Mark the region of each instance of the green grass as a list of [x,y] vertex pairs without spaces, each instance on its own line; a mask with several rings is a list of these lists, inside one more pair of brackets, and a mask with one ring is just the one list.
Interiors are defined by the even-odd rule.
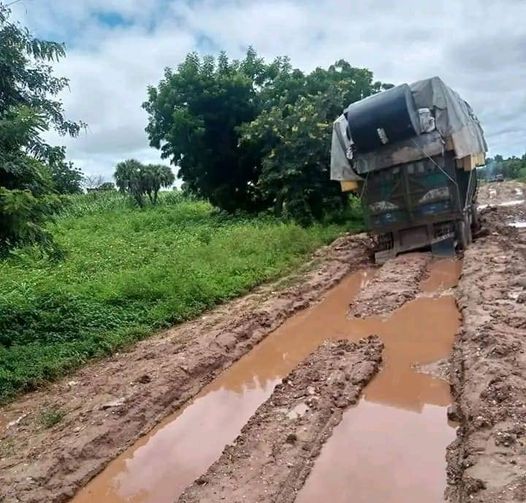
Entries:
[[95,357],[106,354],[146,336],[159,329],[193,317],[219,303],[243,293],[263,281],[280,276],[303,261],[308,254],[318,247],[331,241],[351,224],[314,225],[308,228],[266,217],[227,217],[215,211],[205,202],[187,200],[175,193],[164,194],[159,206],[138,210],[118,194],[88,195],[73,198],[63,214],[49,227],[64,254],[63,260],[52,260],[37,249],[19,249],[8,259],[0,262],[0,400],[5,400],[20,392],[32,389],[44,382],[57,377]]
[[43,428],[50,428],[59,423],[65,417],[66,413],[65,411],[56,407],[49,407],[41,410],[39,417],[39,422]]

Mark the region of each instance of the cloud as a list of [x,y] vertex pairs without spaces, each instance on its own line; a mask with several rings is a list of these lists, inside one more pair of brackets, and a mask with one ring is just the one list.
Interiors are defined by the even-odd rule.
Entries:
[[268,0],[264,2],[252,0],[23,0],[14,7],[16,16],[38,35],[66,41],[69,49],[67,58],[57,66],[57,72],[70,78],[71,91],[63,96],[69,117],[86,121],[90,128],[77,139],[64,139],[71,157],[87,172],[110,176],[116,162],[131,156],[158,163],[159,153],[149,147],[144,130],[147,118],[140,105],[145,99],[147,86],[158,82],[165,66],[176,66],[191,49],[201,52],[225,50],[233,57],[240,57],[250,44],[264,57],[270,59],[278,55],[290,55],[293,64],[305,70],[327,65],[342,57],[354,65],[370,68],[377,79],[394,83],[409,82],[438,74],[470,103],[483,123],[492,154],[521,155],[526,148],[526,100],[524,90],[526,75],[526,4],[520,0],[476,0],[423,2],[419,0],[407,0],[403,2],[355,0]]

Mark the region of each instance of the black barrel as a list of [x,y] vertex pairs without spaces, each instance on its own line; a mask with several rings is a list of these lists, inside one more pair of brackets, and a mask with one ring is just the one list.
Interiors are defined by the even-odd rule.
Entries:
[[358,152],[369,152],[375,150],[383,145],[406,139],[420,133],[419,120],[418,114],[410,88],[406,83],[366,98],[350,105],[345,112],[351,137],[356,146]]

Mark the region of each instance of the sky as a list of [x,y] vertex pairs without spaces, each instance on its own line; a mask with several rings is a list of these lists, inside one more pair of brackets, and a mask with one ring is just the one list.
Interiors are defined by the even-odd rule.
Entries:
[[398,84],[438,75],[472,105],[484,128],[491,154],[522,155],[526,150],[526,0],[402,0],[200,0],[20,0],[11,6],[14,17],[27,26],[37,37],[66,42],[68,57],[56,65],[56,73],[70,79],[69,89],[62,97],[68,118],[87,122],[88,128],[76,139],[51,137],[55,144],[66,144],[69,158],[88,175],[100,175],[110,181],[116,163],[127,158],[136,158],[144,162],[160,162],[159,152],[149,147],[145,130],[147,115],[140,105],[145,101],[147,86],[158,84],[165,67],[176,67],[190,51],[213,55],[224,49],[230,57],[241,57],[251,44],[261,56],[270,60],[279,55],[288,55],[293,65],[307,71],[343,58],[354,66],[370,68],[377,80]]

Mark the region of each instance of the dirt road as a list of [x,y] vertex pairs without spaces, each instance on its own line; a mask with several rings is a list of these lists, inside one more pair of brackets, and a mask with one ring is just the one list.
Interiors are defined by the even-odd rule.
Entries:
[[[210,501],[214,490],[233,501],[251,487],[247,501],[293,501],[305,503],[329,499],[334,503],[347,501],[442,502],[445,489],[449,501],[526,501],[526,260],[526,230],[519,225],[526,217],[526,206],[519,193],[523,186],[505,182],[481,187],[483,230],[460,262],[436,262],[426,253],[401,256],[376,269],[370,262],[366,236],[345,236],[317,254],[304,270],[275,284],[267,285],[196,320],[142,342],[129,351],[90,365],[63,380],[0,409],[0,502],[90,502],[171,502],[183,495],[181,501]],[[374,363],[363,382],[353,382],[354,364],[378,362],[378,346],[354,345],[371,334],[381,338],[383,364],[354,407],[348,408],[378,365]],[[302,408],[294,418],[277,419],[312,392],[307,383],[314,368],[321,378],[313,390],[321,406]],[[301,449],[301,435],[288,429],[303,427],[313,450]],[[243,470],[247,462],[261,480],[254,490],[253,481]],[[42,418],[54,410],[60,420],[46,428]],[[323,382],[343,369],[351,379]],[[350,340],[337,350],[323,341]],[[237,481],[235,490],[226,483],[225,474]],[[290,473],[301,474],[289,485]],[[276,467],[266,463],[271,455]]]
[[294,501],[323,445],[341,419],[344,411],[348,406],[357,402],[361,391],[378,370],[381,360],[382,344],[378,338],[371,337],[354,344],[348,341],[328,342],[318,348],[283,381],[243,428],[233,445],[226,448],[218,461],[178,498],[181,503],[196,503],[206,501],[253,502]]
[[462,278],[457,293],[458,302],[464,318],[463,328],[456,341],[452,360],[453,390],[458,406],[457,413],[461,422],[457,440],[448,452],[450,485],[448,492],[452,501],[496,502],[526,501],[526,229],[511,227],[508,222],[526,208],[522,205],[514,210],[507,206],[489,210],[485,213],[483,225],[487,235],[478,239],[465,253]]
[[523,183],[512,180],[502,182],[481,184],[478,191],[478,203],[483,206],[502,205],[511,205],[524,199],[526,187]]

